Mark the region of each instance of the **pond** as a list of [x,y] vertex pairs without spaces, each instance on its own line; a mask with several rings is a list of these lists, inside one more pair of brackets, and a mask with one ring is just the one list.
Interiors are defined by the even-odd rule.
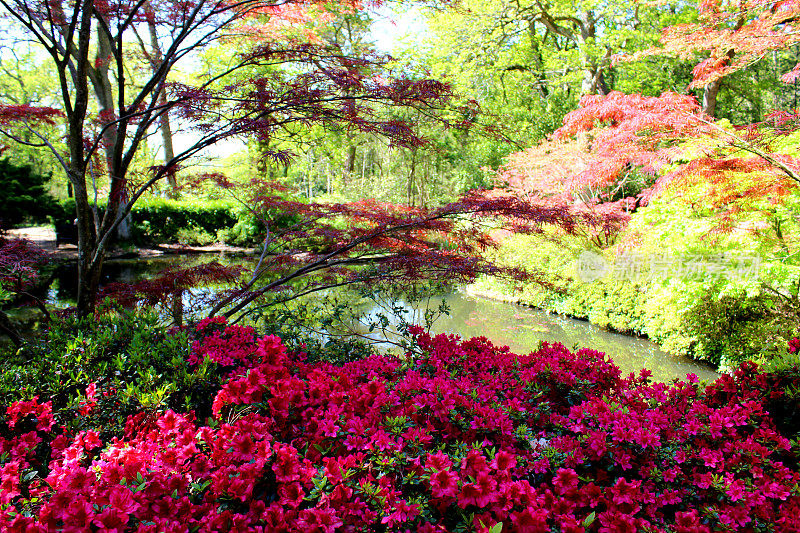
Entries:
[[592,325],[587,321],[570,318],[527,307],[469,295],[458,292],[447,296],[445,300],[450,308],[450,316],[444,316],[434,324],[433,331],[459,334],[463,337],[485,336],[498,345],[507,345],[515,353],[526,353],[536,348],[541,341],[562,343],[569,349],[586,347],[606,353],[622,371],[624,375],[645,368],[652,371],[652,380],[666,382],[675,378],[685,379],[687,373],[694,373],[699,379],[714,380],[720,375],[710,367],[687,358],[669,354],[661,350],[658,345],[648,340],[607,331]]
[[[625,374],[645,368],[650,369],[654,380],[666,382],[676,378],[685,379],[687,373],[692,373],[705,380],[714,380],[719,374],[710,367],[683,357],[672,355],[660,350],[659,346],[645,339],[609,332],[594,326],[588,322],[548,313],[544,311],[469,295],[458,290],[443,297],[430,299],[429,305],[438,306],[443,298],[449,309],[449,314],[440,316],[433,325],[432,332],[457,334],[464,338],[483,335],[497,345],[507,345],[515,353],[527,353],[536,349],[540,342],[560,342],[570,349],[584,347],[606,353]],[[103,283],[114,281],[136,281],[169,267],[190,267],[213,259],[207,256],[168,256],[146,259],[108,261],[104,269]],[[64,265],[58,272],[49,294],[50,302],[57,303],[74,302],[76,290],[74,265]],[[417,310],[415,316],[421,316],[421,311]],[[238,261],[248,261],[239,257]]]

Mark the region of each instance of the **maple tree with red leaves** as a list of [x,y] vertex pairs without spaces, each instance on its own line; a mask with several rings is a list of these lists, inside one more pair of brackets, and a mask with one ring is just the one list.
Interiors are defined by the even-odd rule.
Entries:
[[[47,253],[31,241],[24,239],[13,238],[9,239],[0,236],[0,302],[7,298],[11,299],[23,296],[34,299],[44,313],[45,317],[49,317],[47,310],[39,301],[27,292],[39,280],[39,269],[47,260]],[[23,338],[4,311],[0,310],[0,330],[7,335],[17,345],[22,344]]]
[[0,125],[15,124],[21,122],[30,122],[34,123],[41,122],[52,125],[56,123],[57,118],[63,116],[63,113],[59,110],[47,107],[35,107],[28,105],[4,105],[0,104]]
[[[210,147],[225,139],[248,137],[263,140],[291,124],[339,126],[377,134],[400,146],[418,146],[425,142],[407,123],[380,112],[390,107],[410,107],[430,115],[449,101],[450,86],[436,81],[374,75],[372,66],[384,59],[377,56],[353,57],[293,35],[279,41],[259,42],[232,58],[227,70],[191,85],[170,82],[170,73],[219,40],[232,35],[256,16],[267,17],[271,26],[279,26],[284,14],[290,19],[307,9],[311,11],[324,5],[314,0],[242,1],[209,0],[112,3],[85,0],[72,3],[32,0],[0,0],[6,19],[43,48],[57,68],[61,107],[66,127],[67,153],[61,153],[40,134],[37,139],[54,153],[74,190],[78,233],[78,310],[83,316],[92,312],[98,291],[103,260],[116,231],[135,203],[153,184],[173,176],[176,170]],[[177,118],[193,130],[195,138],[144,179],[134,184],[129,174],[136,156],[165,114]],[[150,69],[129,69],[129,49],[146,49],[139,34],[152,26],[159,41]],[[243,70],[267,73],[242,80],[233,76]],[[107,200],[101,214],[95,204],[98,194],[104,194]],[[289,154],[274,151],[266,156],[285,161]],[[359,2],[344,2],[342,9],[360,9]],[[274,67],[294,66],[277,75]],[[21,143],[7,127],[3,133]],[[44,110],[34,112],[48,118],[53,116]],[[98,112],[90,112],[96,102]]]
[[[561,128],[547,141],[530,149],[512,154],[499,173],[505,186],[519,194],[556,196],[579,199],[588,208],[627,211],[644,204],[653,196],[670,188],[676,191],[701,182],[707,185],[706,199],[710,205],[728,208],[728,213],[741,209],[743,203],[769,196],[779,198],[796,189],[800,181],[800,159],[776,151],[776,140],[797,130],[798,118],[796,114],[785,112],[771,114],[766,121],[743,128],[723,127],[704,114],[694,97],[668,92],[657,98],[615,92],[606,96],[587,96],[582,99],[580,108],[567,115]],[[650,176],[644,187],[633,184],[633,177]]]
[[[766,0],[706,0],[698,3],[698,22],[674,25],[664,29],[661,38],[661,47],[638,54],[633,57],[658,54],[670,54],[686,59],[694,59],[699,56],[704,57],[694,68],[691,88],[703,88],[702,111],[713,118],[716,112],[717,96],[723,79],[732,73],[752,65],[773,51],[785,49],[800,42],[798,19],[800,15],[800,3],[795,0],[784,1]],[[788,83],[800,77],[800,63],[787,73],[781,79]]]
[[[25,104],[21,105],[7,105],[0,103],[0,127],[4,133],[12,131],[16,128],[21,127],[31,132],[35,132],[34,128],[39,125],[55,125],[57,120],[63,116],[62,111],[48,107],[36,107]],[[22,136],[12,134],[8,136],[18,143],[41,148],[47,145],[38,138],[34,140],[25,140]],[[0,155],[4,153],[10,146],[4,143],[0,143]]]
[[[254,180],[247,185],[234,188],[233,194],[256,215],[260,215],[266,228],[262,253],[254,269],[226,268],[213,264],[191,269],[170,271],[154,279],[132,284],[114,284],[100,293],[126,304],[168,305],[175,323],[180,323],[182,312],[177,306],[184,291],[200,283],[237,281],[234,288],[211,297],[211,301],[201,302],[211,316],[242,317],[264,306],[271,306],[331,288],[360,283],[402,286],[429,279],[456,283],[473,281],[478,275],[486,274],[519,280],[536,280],[536,274],[513,268],[502,267],[486,259],[486,251],[498,245],[491,232],[498,227],[517,233],[536,233],[548,226],[558,226],[568,233],[576,234],[588,227],[602,227],[608,220],[588,211],[574,209],[562,201],[552,199],[533,202],[510,195],[473,191],[455,202],[436,208],[411,207],[368,200],[348,203],[309,203],[287,199],[285,190],[276,184]],[[223,186],[233,187],[222,175],[213,175]],[[280,218],[289,219],[291,223],[275,224]],[[263,219],[265,213],[273,214],[273,220]]]

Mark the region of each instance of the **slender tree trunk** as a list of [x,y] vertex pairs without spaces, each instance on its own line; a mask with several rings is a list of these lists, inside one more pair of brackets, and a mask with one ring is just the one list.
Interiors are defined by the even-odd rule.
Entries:
[[536,89],[542,99],[546,99],[549,95],[549,91],[548,82],[544,70],[544,61],[542,53],[540,40],[536,30],[536,26],[534,21],[529,21],[528,26],[529,37],[531,44],[531,52],[533,60],[533,69],[534,75],[537,81]]
[[179,327],[183,326],[184,311],[183,304],[183,290],[175,290],[171,295],[171,314],[174,326]]
[[351,144],[348,148],[347,156],[344,170],[342,174],[343,186],[347,186],[350,178],[353,173],[355,168],[356,150],[356,146]]
[[326,181],[326,187],[327,193],[329,196],[332,192],[331,176],[330,171],[329,163],[330,162],[326,161],[325,171]]
[[[160,118],[160,128],[163,144],[165,165],[169,163],[174,157],[173,137],[169,117],[165,112]],[[169,198],[177,198],[179,195],[177,190],[178,186],[175,169],[167,173],[168,186],[168,190],[167,194]],[[162,92],[159,99],[161,105],[166,105],[166,95]]]
[[[162,139],[164,154],[164,162],[166,166],[174,157],[173,135],[172,134],[169,114],[165,112],[159,116],[159,127]],[[160,48],[155,23],[155,18],[152,16],[148,18],[148,26],[150,37],[152,60],[152,67],[154,72],[160,67],[163,60],[163,55]],[[174,171],[167,173],[168,185],[167,197],[174,198],[178,197],[177,188],[177,179]],[[159,106],[166,107],[167,103],[166,94],[163,90],[159,96]],[[145,8],[148,12],[152,13],[152,8],[148,3]]]
[[423,172],[418,183],[418,190],[419,194],[420,206],[423,208],[427,207],[427,182],[429,178],[430,170],[430,165],[428,161],[424,165]]
[[414,190],[416,179],[416,159],[417,149],[412,147],[411,152],[411,166],[407,186],[407,204],[413,207],[414,203]]

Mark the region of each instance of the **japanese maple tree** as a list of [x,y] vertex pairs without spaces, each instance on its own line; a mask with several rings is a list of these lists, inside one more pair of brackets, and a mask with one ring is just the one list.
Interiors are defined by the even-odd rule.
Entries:
[[366,200],[348,203],[309,203],[288,198],[285,190],[275,183],[255,180],[243,186],[235,186],[220,175],[212,175],[216,181],[260,217],[266,228],[262,253],[254,269],[223,269],[216,265],[168,272],[157,278],[131,285],[119,284],[107,288],[103,293],[129,305],[136,303],[170,305],[174,322],[179,322],[181,314],[176,306],[181,294],[199,281],[235,282],[234,288],[200,302],[210,316],[240,317],[255,310],[335,287],[354,284],[392,284],[402,286],[429,279],[451,283],[470,282],[482,273],[519,280],[536,279],[536,273],[499,266],[486,258],[486,250],[498,245],[492,234],[497,227],[518,233],[539,233],[547,226],[557,226],[569,233],[584,231],[587,227],[600,228],[609,221],[595,213],[575,209],[560,199],[530,201],[513,195],[474,191],[455,202],[436,208],[413,207]]
[[[200,75],[194,85],[171,83],[169,74],[218,41],[236,32],[254,15],[277,24],[285,14],[288,20],[319,4],[313,0],[246,0],[235,2],[216,0],[105,3],[86,0],[72,3],[31,0],[0,0],[6,21],[13,22],[26,38],[40,45],[57,68],[68,153],[61,153],[40,134],[37,141],[56,155],[75,193],[79,248],[78,271],[78,308],[81,314],[91,313],[97,295],[103,259],[115,232],[137,200],[150,186],[168,177],[207,148],[232,137],[266,138],[291,124],[344,125],[354,130],[376,133],[396,144],[410,146],[423,142],[405,122],[377,113],[380,108],[399,106],[418,107],[428,111],[446,101],[450,87],[438,81],[374,76],[367,66],[382,59],[378,57],[352,57],[299,38],[261,41],[233,57],[226,71],[204,79]],[[166,114],[180,121],[195,134],[186,145],[176,148],[171,158],[139,182],[131,179],[130,170],[138,152]],[[159,53],[147,69],[132,69],[129,50],[140,49],[146,30],[157,37]],[[267,74],[227,83],[228,76],[250,68]],[[294,66],[279,77],[270,67]],[[101,213],[97,208],[97,198],[105,195],[106,201]],[[3,130],[12,140],[23,141],[7,128]],[[359,3],[345,3],[348,9],[359,9]],[[15,117],[23,121],[34,115],[30,113]],[[50,119],[51,111],[35,111]],[[287,154],[273,153],[272,157],[285,158]],[[13,119],[10,109],[3,115]]]
[[[668,92],[659,97],[645,97],[614,92],[606,96],[587,96],[582,99],[580,108],[567,115],[561,128],[547,142],[510,156],[500,175],[505,185],[519,194],[561,196],[580,199],[588,206],[619,199],[618,207],[627,208],[637,205],[669,187],[704,182],[707,186],[707,200],[715,206],[731,206],[770,195],[780,197],[795,189],[800,182],[800,159],[777,150],[776,140],[797,130],[797,115],[790,113],[776,113],[763,123],[737,129],[717,124],[704,114],[694,97]],[[629,186],[635,174],[651,176],[643,189]]]
[[[800,42],[800,33],[797,22],[800,11],[800,2],[795,1],[753,0],[712,0],[698,3],[698,22],[674,25],[664,29],[661,40],[661,47],[647,51],[643,54],[668,54],[687,59],[703,58],[694,68],[691,88],[704,88],[702,110],[709,116],[715,116],[717,97],[723,79],[730,74],[747,67],[758,61],[771,52],[786,49]],[[792,71],[784,75],[783,81],[790,82],[800,76],[800,63]]]
[[[0,235],[0,304],[21,297],[27,297],[34,300],[48,317],[47,311],[41,303],[27,292],[39,281],[39,268],[45,264],[48,258],[46,252],[29,240],[14,238],[9,239]],[[17,346],[23,342],[23,338],[6,313],[0,308],[0,332],[5,333]]]

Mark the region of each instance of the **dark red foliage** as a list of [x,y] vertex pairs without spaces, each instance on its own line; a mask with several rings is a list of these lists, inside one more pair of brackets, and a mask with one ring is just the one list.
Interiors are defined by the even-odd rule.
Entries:
[[[536,233],[548,226],[557,226],[572,234],[613,232],[618,218],[600,211],[594,212],[574,208],[565,202],[554,199],[528,201],[512,195],[474,191],[455,202],[436,208],[424,208],[378,202],[370,199],[346,203],[310,203],[290,198],[280,184],[255,180],[238,188],[220,173],[207,177],[229,192],[261,219],[265,227],[264,252],[257,265],[235,288],[218,294],[209,314],[223,313],[228,316],[247,311],[247,306],[269,293],[280,294],[277,298],[282,301],[328,288],[355,283],[382,284],[404,284],[427,280],[437,280],[455,284],[471,281],[483,273],[518,280],[538,281],[536,273],[498,265],[487,259],[486,251],[497,246],[497,229],[517,233]],[[135,302],[152,304],[173,301],[175,295],[201,283],[233,281],[237,276],[218,265],[204,277],[182,271],[170,272],[153,280],[129,285],[115,284],[104,289],[101,296],[111,296],[129,305]]]
[[37,281],[39,274],[39,269],[46,263],[48,254],[38,246],[28,239],[7,239],[0,237],[0,284],[4,289],[16,292],[24,291]]
[[[197,266],[183,269],[167,269],[161,272],[155,278],[142,280],[134,283],[115,282],[104,286],[98,295],[99,299],[111,298],[126,308],[138,305],[154,307],[169,305],[168,312],[174,312],[172,306],[177,298],[181,307],[180,314],[183,314],[183,297],[185,292],[197,288],[224,284],[228,285],[237,281],[242,271],[241,267],[224,266],[215,261]],[[210,293],[193,299],[191,307],[207,308],[210,304],[210,299],[215,298]]]
[[57,109],[46,107],[36,107],[28,105],[8,105],[0,104],[0,125],[5,125],[20,122],[27,122],[34,123],[38,122],[52,125],[56,123],[56,118],[63,117],[63,112]]
[[388,138],[392,144],[403,146],[418,146],[428,141],[416,133],[411,123],[395,118],[386,118],[385,107],[423,107],[429,111],[447,105],[452,95],[451,86],[431,79],[414,79],[375,73],[385,71],[386,57],[377,55],[355,57],[334,53],[327,47],[306,43],[295,46],[273,42],[258,47],[241,57],[242,64],[260,66],[303,65],[306,72],[290,77],[275,72],[222,87],[175,84],[170,85],[171,100],[177,114],[195,122],[200,130],[219,138],[246,135],[265,140],[277,135],[287,126],[296,123],[343,127],[366,133],[373,133]]
[[[444,280],[453,283],[472,281],[480,274],[489,274],[521,280],[535,278],[534,274],[497,265],[486,259],[486,250],[498,245],[491,232],[496,227],[519,233],[541,232],[545,226],[556,225],[573,234],[606,223],[606,219],[575,209],[561,201],[530,202],[512,196],[473,191],[457,201],[438,208],[424,208],[382,203],[371,200],[331,204],[309,203],[288,199],[278,185],[253,181],[244,189],[248,195],[239,198],[244,205],[251,206],[255,214],[262,216],[269,233],[265,237],[266,253],[252,278],[241,290],[221,300],[211,314],[224,310],[229,317],[269,291],[290,290],[291,296],[313,292],[328,287],[356,282],[379,283],[411,283],[425,279]],[[283,225],[274,223],[283,220]]]

